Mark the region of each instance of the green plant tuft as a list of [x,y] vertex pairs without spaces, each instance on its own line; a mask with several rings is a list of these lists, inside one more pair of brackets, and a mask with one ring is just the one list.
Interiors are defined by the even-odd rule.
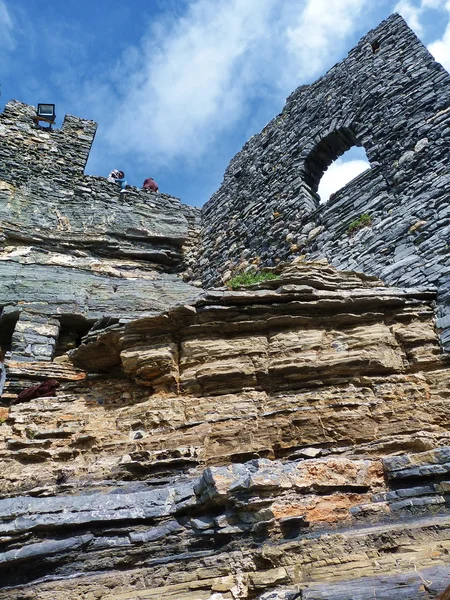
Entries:
[[278,279],[280,276],[270,272],[248,273],[244,273],[237,275],[232,278],[226,283],[227,287],[234,289],[243,286],[247,286],[252,285],[266,281]]
[[351,222],[346,231],[347,235],[353,235],[359,230],[365,227],[368,227],[372,225],[372,219],[370,215],[364,212],[359,218]]

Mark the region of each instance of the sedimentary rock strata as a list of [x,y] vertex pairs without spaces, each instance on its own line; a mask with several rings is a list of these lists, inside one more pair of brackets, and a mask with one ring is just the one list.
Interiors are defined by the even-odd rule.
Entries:
[[3,587],[0,598],[123,598],[170,598],[183,600],[322,598],[343,599],[347,590],[355,590],[353,598],[386,597],[395,590],[399,598],[434,598],[449,574],[450,412],[448,405],[448,359],[441,352],[433,323],[434,290],[387,288],[376,279],[353,273],[339,273],[325,264],[299,263],[283,270],[277,279],[243,290],[211,290],[189,305],[90,334],[72,356],[78,370],[65,366],[68,376],[54,398],[41,398],[9,407],[1,428],[5,440],[0,452],[2,473],[0,509],[3,552],[0,564]]

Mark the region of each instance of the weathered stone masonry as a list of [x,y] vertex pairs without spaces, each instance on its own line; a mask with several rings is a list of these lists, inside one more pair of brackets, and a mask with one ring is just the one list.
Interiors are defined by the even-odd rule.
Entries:
[[[379,276],[389,283],[405,285],[435,284],[439,293],[438,326],[443,329],[442,342],[450,350],[450,260],[449,245],[450,223],[449,188],[450,112],[450,76],[432,57],[399,15],[393,15],[364,37],[345,59],[312,85],[299,87],[288,99],[283,112],[270,122],[260,134],[253,136],[231,162],[225,173],[223,185],[203,208],[200,268],[205,284],[217,284],[231,272],[256,265],[271,266],[276,261],[302,254],[312,257],[323,256],[339,268],[359,270]],[[371,168],[342,189],[326,205],[320,205],[316,192],[322,174],[336,158],[355,145],[365,149]],[[371,215],[372,226],[348,236],[348,225],[364,213]]]
[[9,353],[9,365],[13,361],[50,361],[55,355],[73,347],[98,319],[101,327],[144,314],[151,314],[197,295],[197,290],[184,283],[177,273],[189,267],[199,216],[198,209],[182,205],[177,198],[130,188],[125,196],[119,194],[119,188],[102,177],[84,176],[84,169],[96,129],[96,123],[66,115],[62,128],[50,131],[36,128],[33,123],[34,107],[11,100],[0,117],[0,346]]

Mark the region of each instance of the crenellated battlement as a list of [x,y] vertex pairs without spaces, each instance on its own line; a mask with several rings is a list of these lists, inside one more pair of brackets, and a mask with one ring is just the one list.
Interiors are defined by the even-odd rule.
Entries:
[[35,108],[13,100],[7,104],[0,118],[0,345],[8,353],[8,361],[48,361],[73,345],[96,322],[113,324],[133,316],[148,315],[195,296],[198,291],[182,281],[178,274],[188,267],[199,223],[199,210],[182,205],[178,198],[129,186],[125,194],[120,194],[120,188],[103,177],[83,175],[97,126],[95,122],[66,115],[61,129],[36,128],[33,119],[36,114]]
[[43,129],[35,125],[33,118],[36,114],[35,107],[11,99],[6,105],[4,111],[0,116],[0,179],[13,183],[26,181],[31,177],[35,176],[37,172],[50,178],[60,173],[69,178],[83,175],[97,127],[95,122],[69,115],[65,116],[61,129]]

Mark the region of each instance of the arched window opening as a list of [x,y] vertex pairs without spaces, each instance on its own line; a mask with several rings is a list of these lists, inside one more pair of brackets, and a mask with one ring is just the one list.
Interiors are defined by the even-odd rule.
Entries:
[[[307,157],[304,164],[304,181],[310,188],[312,192],[319,194],[322,203],[328,201],[330,195],[340,189],[360,173],[370,166],[361,144],[351,129],[343,126],[324,137],[312,150]],[[322,181],[324,174],[330,166],[334,166],[330,170],[323,186],[328,185],[319,191],[319,185]],[[327,184],[329,180],[336,181],[333,185]],[[347,179],[342,175],[349,174]],[[332,165],[336,160],[336,166]],[[347,152],[352,149],[351,153]]]
[[313,192],[317,192],[320,180],[327,169],[333,162],[347,151],[354,146],[361,146],[352,130],[346,127],[344,127],[330,133],[319,142],[309,154],[304,163],[304,173],[305,183],[310,187]]
[[332,163],[324,173],[319,185],[317,193],[319,194],[321,204],[326,203],[330,198],[334,194],[366,170],[370,169],[370,165],[363,147],[353,147]]

